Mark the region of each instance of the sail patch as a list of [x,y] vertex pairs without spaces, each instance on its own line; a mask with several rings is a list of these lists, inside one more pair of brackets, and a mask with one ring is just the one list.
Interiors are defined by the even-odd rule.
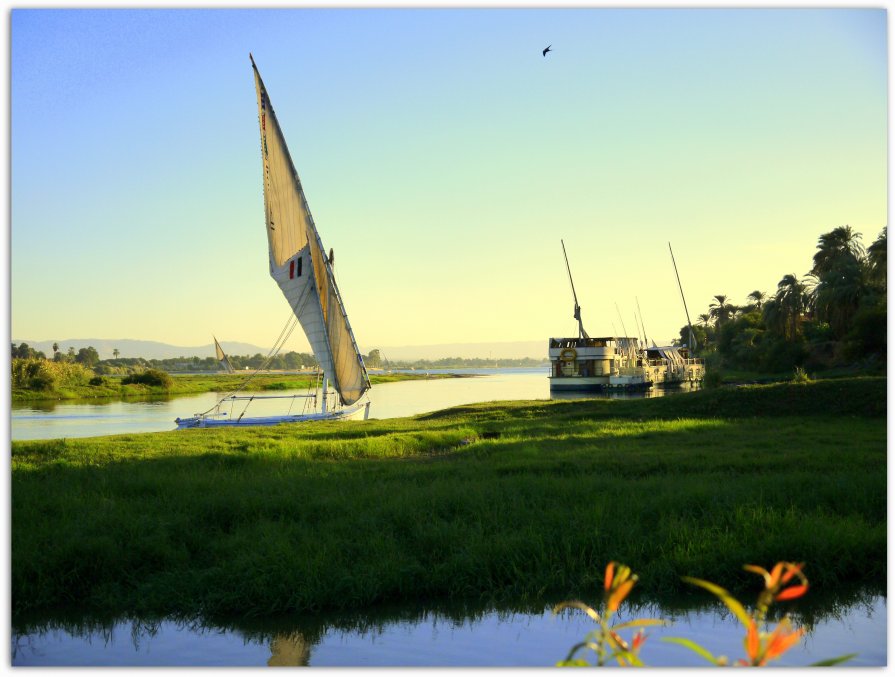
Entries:
[[296,277],[300,277],[302,273],[302,260],[301,255],[295,259],[291,260],[290,261],[289,279],[293,279]]

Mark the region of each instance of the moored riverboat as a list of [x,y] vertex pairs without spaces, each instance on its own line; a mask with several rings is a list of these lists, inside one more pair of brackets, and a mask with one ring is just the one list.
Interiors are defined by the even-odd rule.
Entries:
[[605,337],[595,338],[581,336],[569,338],[550,338],[548,350],[551,365],[550,378],[550,391],[601,392],[611,390],[638,391],[647,390],[655,386],[664,387],[700,383],[704,376],[704,360],[690,357],[687,347],[667,346],[646,348],[640,345],[639,339],[634,337]]
[[686,346],[647,346],[636,337],[609,336],[592,338],[585,331],[568,261],[563,242],[563,250],[574,300],[574,318],[578,321],[578,337],[549,338],[548,352],[551,368],[549,379],[551,392],[560,391],[597,392],[613,390],[636,391],[648,390],[654,386],[671,386],[700,383],[704,377],[704,360],[691,357]]

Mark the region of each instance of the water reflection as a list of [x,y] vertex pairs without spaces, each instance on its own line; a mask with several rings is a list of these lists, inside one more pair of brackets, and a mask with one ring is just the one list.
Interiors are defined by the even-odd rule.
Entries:
[[311,645],[301,633],[294,632],[287,635],[281,635],[274,637],[270,644],[271,656],[267,662],[268,666],[309,666]]
[[655,386],[647,390],[609,390],[598,392],[554,391],[550,391],[550,399],[559,400],[602,399],[638,399],[653,398],[680,393],[693,392],[700,389],[700,385],[687,382],[680,384],[664,386]]
[[[61,619],[24,621],[13,619],[12,665],[96,665],[369,666],[549,666],[561,659],[594,625],[582,612],[565,612],[555,617],[542,602],[496,608],[476,602],[420,609],[404,607],[380,608],[374,613],[322,614],[314,616],[259,620],[121,619]],[[886,600],[882,592],[865,590],[839,594],[834,598],[806,600],[793,607],[793,621],[808,631],[798,646],[787,653],[780,665],[801,665],[848,653],[860,654],[849,666],[886,665]],[[742,655],[743,629],[723,606],[704,599],[690,597],[676,600],[634,602],[623,605],[618,621],[644,617],[662,618],[672,621],[671,627],[653,629],[641,657],[652,666],[703,666],[702,660],[684,648],[660,641],[663,636],[685,636],[717,653],[736,658]]]
[[11,408],[18,416],[26,417],[31,413],[50,413],[59,410],[64,412],[69,407],[94,407],[101,410],[122,404],[129,405],[163,406],[177,398],[177,396],[156,394],[129,397],[119,400],[100,398],[76,398],[61,400],[40,400],[11,402]]

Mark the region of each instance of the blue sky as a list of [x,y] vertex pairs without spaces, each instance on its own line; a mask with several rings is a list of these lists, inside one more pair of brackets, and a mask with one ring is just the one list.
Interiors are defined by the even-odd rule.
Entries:
[[[885,10],[635,9],[498,9],[13,10],[11,25],[11,336],[34,340],[81,337],[150,339],[191,346],[217,338],[272,345],[290,310],[268,274],[255,94],[248,54],[253,53],[283,128],[326,248],[335,247],[337,278],[360,348],[434,343],[532,340],[576,333],[559,238],[565,239],[587,330],[593,335],[621,331],[614,304],[631,326],[637,296],[648,332],[659,341],[672,338],[685,320],[668,253],[671,240],[693,318],[719,293],[741,303],[754,288],[772,293],[783,274],[807,272],[819,234],[848,223],[872,242],[887,222],[887,42]],[[297,336],[289,348],[307,348]]]

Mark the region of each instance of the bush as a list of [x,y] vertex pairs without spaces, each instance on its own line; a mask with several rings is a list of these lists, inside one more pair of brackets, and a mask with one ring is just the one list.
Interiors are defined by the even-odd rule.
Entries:
[[137,384],[155,387],[162,387],[167,390],[172,387],[173,381],[169,374],[163,371],[155,369],[149,369],[139,373],[132,374],[122,379],[122,385]]
[[106,384],[106,379],[102,376],[96,376],[91,378],[88,385],[95,386],[101,386]]
[[871,307],[861,308],[854,316],[851,328],[845,338],[843,349],[843,357],[848,360],[854,360],[865,358],[870,355],[877,355],[885,359],[887,352],[887,310],[884,303]]
[[707,370],[704,377],[703,386],[708,389],[716,388],[722,385],[722,375],[720,371],[714,370],[709,371]]
[[18,388],[36,390],[54,390],[60,387],[85,385],[94,376],[93,372],[80,364],[63,362],[54,362],[44,359],[24,359],[14,358],[12,362],[12,388]]

